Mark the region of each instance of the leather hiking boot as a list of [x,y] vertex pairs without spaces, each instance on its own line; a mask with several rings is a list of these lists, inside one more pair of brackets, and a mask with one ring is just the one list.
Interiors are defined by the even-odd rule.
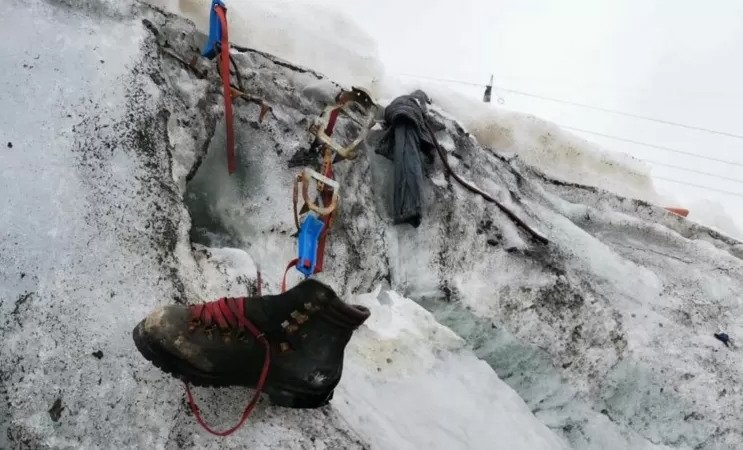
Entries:
[[[246,386],[255,388],[259,382],[265,362],[269,367],[264,389],[274,404],[293,408],[314,408],[327,404],[341,376],[344,350],[354,330],[366,320],[370,313],[365,307],[345,304],[329,287],[315,280],[306,280],[283,294],[251,298],[228,298],[192,306],[172,305],[159,308],[137,325],[133,332],[134,343],[145,358],[164,371],[195,385],[204,386]],[[268,347],[269,358],[264,361]]]

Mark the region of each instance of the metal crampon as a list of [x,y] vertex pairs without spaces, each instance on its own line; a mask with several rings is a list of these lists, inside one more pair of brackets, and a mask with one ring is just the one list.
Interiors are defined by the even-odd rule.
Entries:
[[[310,132],[322,143],[329,148],[341,159],[355,159],[357,155],[357,146],[365,139],[368,132],[375,123],[376,106],[368,92],[361,88],[354,87],[349,91],[343,90],[336,98],[336,104],[326,107],[316,122],[310,128]],[[344,145],[333,139],[333,131],[337,121],[341,115],[360,127],[359,135],[351,142]]]

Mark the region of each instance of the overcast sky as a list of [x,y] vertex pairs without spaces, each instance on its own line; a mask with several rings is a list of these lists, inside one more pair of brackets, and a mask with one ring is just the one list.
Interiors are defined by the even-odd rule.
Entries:
[[[485,82],[493,72],[499,86],[743,135],[743,0],[716,0],[708,2],[677,0],[658,1],[500,0],[398,0],[322,0],[353,16],[362,28],[378,40],[380,56],[388,72]],[[504,100],[502,107],[527,112],[562,124],[743,163],[743,140],[654,123],[496,91]],[[741,198],[655,179],[660,193],[674,195],[682,205],[706,198],[724,204],[743,229],[743,184],[655,165],[652,174],[741,193]],[[679,165],[743,180],[743,168],[588,135],[582,135],[609,150],[622,151],[641,158]],[[451,84],[452,88],[480,98],[480,88]]]

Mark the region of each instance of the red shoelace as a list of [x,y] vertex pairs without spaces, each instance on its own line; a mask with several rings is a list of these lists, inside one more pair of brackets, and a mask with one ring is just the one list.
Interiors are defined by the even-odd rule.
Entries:
[[215,324],[221,329],[235,328],[240,329],[246,329],[265,347],[265,354],[263,366],[252,398],[247,405],[238,424],[224,431],[217,431],[211,428],[202,417],[199,409],[195,402],[188,382],[184,382],[189,405],[198,423],[209,433],[219,436],[228,436],[241,427],[252,413],[259,399],[268,376],[270,365],[270,345],[264,334],[251,322],[244,315],[245,298],[222,298],[215,301],[192,306],[191,309],[192,319],[198,320],[203,326],[209,326]]

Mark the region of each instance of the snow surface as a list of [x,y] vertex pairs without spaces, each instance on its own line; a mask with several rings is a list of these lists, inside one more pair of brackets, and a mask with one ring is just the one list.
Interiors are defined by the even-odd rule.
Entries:
[[[391,163],[372,152],[380,133],[373,133],[358,160],[336,165],[343,201],[327,252],[327,272],[319,275],[347,299],[370,306],[373,315],[349,343],[344,376],[331,406],[300,412],[261,404],[251,422],[230,439],[216,439],[202,432],[189,415],[180,385],[138,356],[130,337],[131,328],[156,305],[254,293],[256,265],[263,271],[263,292],[277,292],[284,263],[295,254],[289,185],[297,168],[287,168],[287,161],[308,145],[307,125],[337,91],[338,85],[312,72],[253,50],[232,52],[253,94],[265,98],[274,109],[263,124],[257,122],[258,106],[238,101],[236,110],[239,171],[227,178],[219,80],[209,64],[209,78],[201,79],[168,53],[189,57],[204,43],[192,24],[139,5],[109,1],[13,1],[0,21],[0,35],[9,43],[20,31],[32,33],[33,48],[14,46],[0,53],[5,70],[0,76],[0,129],[14,147],[0,147],[0,207],[0,339],[0,440],[0,448],[130,447],[285,448],[657,448],[740,448],[743,398],[739,348],[726,348],[711,335],[720,330],[742,336],[743,244],[650,204],[600,190],[546,169],[520,150],[521,144],[544,142],[544,129],[568,146],[561,152],[585,166],[586,179],[595,169],[627,181],[638,197],[650,190],[641,167],[619,161],[615,176],[603,156],[538,121],[510,118],[521,133],[504,156],[480,145],[462,106],[444,94],[434,96],[446,129],[439,134],[461,174],[490,191],[550,238],[548,247],[534,242],[502,213],[450,181],[438,162],[427,168],[426,211],[422,228],[393,227],[389,218]],[[220,428],[237,418],[250,392],[240,389],[202,389],[198,394],[205,415]],[[63,407],[58,418],[52,406],[58,399]]]
[[[375,40],[361,31],[351,18],[325,5],[318,5],[314,0],[287,0],[253,1],[229,0],[225,2],[228,9],[229,30],[231,42],[261,50],[297,64],[312,68],[345,85],[355,85],[368,86],[383,75],[383,67],[377,56],[377,45]],[[207,33],[211,0],[145,0],[149,3],[185,17],[194,22],[200,31]]]
[[373,315],[350,344],[345,373],[335,400],[335,406],[356,430],[377,448],[417,449],[422,447],[447,449],[483,448],[535,449],[566,448],[565,443],[534,417],[522,399],[495,374],[491,368],[464,348],[464,341],[448,329],[439,324],[428,311],[411,301],[391,291],[377,292],[356,297],[354,302],[369,307]]

